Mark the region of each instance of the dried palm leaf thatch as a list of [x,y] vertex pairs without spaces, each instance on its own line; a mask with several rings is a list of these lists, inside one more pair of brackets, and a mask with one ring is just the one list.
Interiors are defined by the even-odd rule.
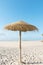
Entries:
[[5,30],[6,29],[14,31],[25,31],[23,32],[28,31],[32,31],[37,30],[39,29],[35,26],[30,24],[27,24],[27,23],[23,21],[19,21],[19,22],[12,23],[10,24],[5,26]]

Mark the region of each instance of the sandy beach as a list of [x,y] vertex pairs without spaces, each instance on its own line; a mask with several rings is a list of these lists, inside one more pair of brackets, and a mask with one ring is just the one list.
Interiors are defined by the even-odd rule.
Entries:
[[[39,41],[22,41],[22,61],[26,63],[24,64],[22,65],[43,65],[43,42]],[[19,41],[0,41],[0,65],[18,65],[19,55]]]
[[[19,41],[0,41],[0,47],[14,47],[12,48],[17,47],[19,48]],[[43,43],[40,39],[40,41],[21,41],[22,48],[23,47],[34,46],[43,46]]]

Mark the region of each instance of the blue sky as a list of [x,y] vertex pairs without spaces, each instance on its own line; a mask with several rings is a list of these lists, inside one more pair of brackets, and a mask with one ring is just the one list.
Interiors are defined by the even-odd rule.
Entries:
[[0,40],[17,40],[19,35],[19,33],[17,32],[8,31],[3,29],[3,27],[7,24],[21,20],[26,21],[26,22],[34,25],[38,27],[39,31],[40,32],[23,32],[22,35],[22,39],[25,40],[38,40],[43,38],[41,35],[43,32],[43,0],[0,0]]

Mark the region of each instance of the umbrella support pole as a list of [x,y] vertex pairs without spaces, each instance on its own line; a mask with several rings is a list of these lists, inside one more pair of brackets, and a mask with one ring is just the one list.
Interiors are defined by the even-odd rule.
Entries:
[[21,65],[21,31],[19,31],[19,40],[20,52],[19,61]]

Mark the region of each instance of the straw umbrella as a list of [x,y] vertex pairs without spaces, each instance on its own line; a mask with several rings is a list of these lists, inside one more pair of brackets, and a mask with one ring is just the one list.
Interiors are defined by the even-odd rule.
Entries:
[[43,34],[41,34],[42,35],[43,37]]
[[20,53],[20,59],[19,59],[21,64],[22,60],[21,62],[21,32],[31,31],[38,30],[38,28],[37,27],[27,23],[23,21],[17,21],[19,22],[12,23],[8,25],[5,26],[5,29],[15,31],[19,31],[19,41]]
[[[43,36],[43,34],[40,35]],[[42,41],[43,43],[43,40]]]

